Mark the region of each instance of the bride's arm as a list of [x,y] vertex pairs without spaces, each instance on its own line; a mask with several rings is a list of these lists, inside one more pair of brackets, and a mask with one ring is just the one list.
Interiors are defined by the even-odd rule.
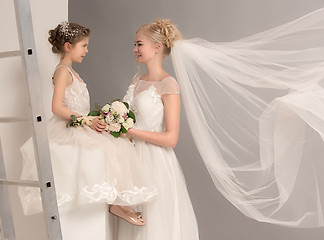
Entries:
[[52,112],[56,115],[68,120],[71,120],[70,115],[74,115],[79,116],[79,114],[72,111],[66,107],[62,105],[63,101],[66,87],[72,83],[72,77],[68,70],[65,68],[59,68],[55,73],[53,81],[54,87],[54,89],[52,101]]
[[137,129],[132,129],[134,128],[128,130],[128,134],[133,135],[131,136],[136,137],[153,144],[165,147],[169,147],[174,148],[178,142],[180,123],[180,94],[167,94],[162,96],[164,107],[164,118],[166,126],[166,130],[163,132],[155,132],[145,131]]

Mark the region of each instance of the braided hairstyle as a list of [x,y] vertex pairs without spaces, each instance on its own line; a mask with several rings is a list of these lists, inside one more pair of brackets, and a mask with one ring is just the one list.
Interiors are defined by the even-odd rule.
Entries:
[[173,25],[169,19],[155,19],[153,23],[146,24],[141,26],[137,31],[136,33],[141,31],[153,42],[158,43],[162,43],[164,47],[164,48],[163,52],[164,56],[169,56],[170,53],[175,41],[182,39],[181,33],[179,31],[176,27],[177,26]]
[[49,36],[48,40],[52,46],[52,52],[55,53],[59,54],[64,57],[64,44],[67,42],[74,44],[80,42],[84,37],[88,37],[90,34],[90,29],[75,23],[69,22],[64,22],[60,24],[56,27],[56,28],[49,31]]

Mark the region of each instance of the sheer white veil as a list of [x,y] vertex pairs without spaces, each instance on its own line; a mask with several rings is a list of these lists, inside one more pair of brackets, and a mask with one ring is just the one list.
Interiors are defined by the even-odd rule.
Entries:
[[227,43],[213,43],[200,39],[180,40],[175,42],[171,55],[187,118],[195,143],[207,167],[217,189],[245,215],[259,221],[295,227],[315,227],[324,226],[323,210],[324,206],[324,8],[289,23],[247,38]]

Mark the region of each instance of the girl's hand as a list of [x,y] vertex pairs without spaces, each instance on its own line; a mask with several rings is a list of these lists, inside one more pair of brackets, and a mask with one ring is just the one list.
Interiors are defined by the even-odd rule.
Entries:
[[98,133],[103,133],[101,132],[105,131],[107,124],[103,122],[101,118],[99,117],[95,118],[90,122],[92,123],[89,127]]

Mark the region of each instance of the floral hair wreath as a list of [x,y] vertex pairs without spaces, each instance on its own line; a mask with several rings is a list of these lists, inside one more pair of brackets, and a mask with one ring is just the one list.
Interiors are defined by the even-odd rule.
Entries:
[[82,33],[83,28],[73,26],[71,30],[69,30],[70,23],[67,21],[65,21],[60,24],[60,26],[59,31],[61,35],[65,35],[64,36],[65,41],[68,41],[73,38],[77,36],[81,33]]

